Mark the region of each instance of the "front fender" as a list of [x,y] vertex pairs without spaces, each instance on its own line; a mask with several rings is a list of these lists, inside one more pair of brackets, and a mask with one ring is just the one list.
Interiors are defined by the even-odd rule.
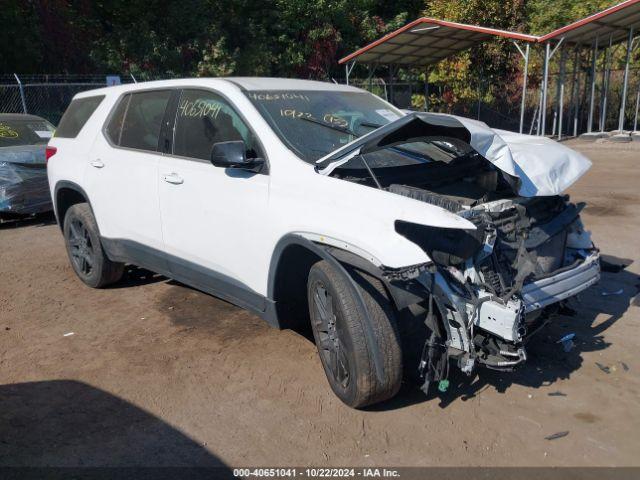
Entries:
[[354,280],[341,263],[325,248],[298,234],[288,234],[279,241],[274,251],[270,264],[268,286],[269,297],[274,298],[276,277],[280,259],[282,254],[286,248],[292,245],[297,245],[307,249],[318,257],[327,262],[340,274],[346,279],[353,297],[365,320],[364,330],[367,342],[371,347],[371,353],[375,368],[376,376],[380,382],[384,382],[384,371],[383,360],[379,345],[375,333],[364,299]]

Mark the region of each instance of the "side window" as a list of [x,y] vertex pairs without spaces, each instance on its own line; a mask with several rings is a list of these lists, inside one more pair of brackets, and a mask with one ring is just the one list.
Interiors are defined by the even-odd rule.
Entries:
[[113,144],[120,145],[121,139],[122,128],[127,110],[132,96],[128,94],[121,98],[117,106],[110,119],[105,132],[106,134]]
[[63,115],[55,132],[54,136],[61,138],[75,138],[90,117],[105,97],[101,96],[86,97],[73,100]]
[[224,98],[212,92],[204,90],[183,90],[177,109],[174,136],[174,154],[186,157],[205,160],[209,160],[213,144],[219,142],[243,140],[247,146],[247,158],[255,158],[261,156],[257,141],[242,119]]
[[171,95],[171,90],[154,91],[134,93],[127,95],[121,99],[107,127],[106,132],[112,142],[118,146],[150,151],[157,151],[160,131],[164,114]]

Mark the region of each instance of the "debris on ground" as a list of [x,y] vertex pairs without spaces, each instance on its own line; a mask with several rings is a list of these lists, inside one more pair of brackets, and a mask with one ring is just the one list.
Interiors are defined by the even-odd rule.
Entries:
[[611,369],[607,366],[603,365],[598,362],[595,362],[599,369],[608,374],[611,373]]
[[444,393],[448,390],[449,386],[449,380],[445,379],[441,380],[440,379],[438,386],[438,390],[443,393]]
[[545,437],[546,440],[553,440],[565,437],[566,436],[569,434],[569,431],[560,431],[562,432],[558,432]]
[[74,332],[68,332],[62,335],[65,337],[68,337],[74,335]]
[[623,368],[624,371],[629,371],[629,367],[626,363],[621,361],[620,363]]
[[548,393],[548,397],[549,396],[566,397],[568,395],[560,391],[554,391],[556,392],[552,392]]
[[575,333],[571,333],[566,335],[559,339],[556,343],[561,343],[565,352],[567,353],[571,351],[575,345],[573,341],[576,335]]
[[623,287],[618,290],[613,292],[602,291],[601,295],[604,296],[621,295],[624,291]]

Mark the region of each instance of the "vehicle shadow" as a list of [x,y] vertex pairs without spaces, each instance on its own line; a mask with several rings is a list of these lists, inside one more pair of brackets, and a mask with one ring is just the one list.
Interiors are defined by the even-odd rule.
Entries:
[[56,219],[53,212],[48,212],[44,213],[28,216],[17,216],[10,218],[3,218],[0,222],[0,230],[4,230],[32,226],[42,227],[56,224]]
[[[479,369],[469,378],[451,365],[448,391],[439,393],[436,385],[431,386],[428,398],[420,391],[418,386],[407,382],[395,398],[378,406],[371,407],[376,411],[397,409],[425,401],[438,399],[440,408],[445,408],[458,399],[465,401],[473,398],[486,389],[492,388],[501,393],[505,393],[509,387],[515,384],[532,388],[550,387],[558,380],[567,379],[584,364],[582,353],[601,351],[612,345],[604,339],[604,332],[620,319],[633,303],[640,290],[640,276],[622,268],[615,274],[616,266],[625,267],[631,264],[630,260],[607,256],[603,256],[606,261],[599,283],[581,294],[578,301],[572,301],[572,306],[576,312],[574,316],[557,316],[527,343],[528,360],[524,365],[512,372],[498,372],[483,368]],[[574,346],[569,352],[565,351],[559,339],[570,333],[575,333]],[[599,365],[603,375],[607,375],[608,365]],[[621,363],[617,368],[625,368]]]
[[[221,460],[184,434],[153,415],[116,396],[81,382],[64,380],[0,385],[0,467],[126,467],[129,471],[117,476],[121,478],[139,478],[131,468],[152,467],[201,467],[202,478],[232,477],[231,473]],[[181,478],[183,471],[168,469],[174,475],[167,478]]]
[[125,267],[125,271],[121,280],[105,288],[109,289],[118,289],[146,285],[169,280],[167,277],[135,265],[127,264]]

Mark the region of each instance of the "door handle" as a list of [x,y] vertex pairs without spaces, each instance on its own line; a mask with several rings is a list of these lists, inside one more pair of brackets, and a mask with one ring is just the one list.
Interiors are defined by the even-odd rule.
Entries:
[[170,173],[172,174],[167,174],[163,175],[163,180],[168,183],[178,185],[183,183],[184,181],[179,175],[175,173]]
[[99,159],[97,159],[90,162],[90,164],[94,167],[99,169],[104,167],[106,165]]

